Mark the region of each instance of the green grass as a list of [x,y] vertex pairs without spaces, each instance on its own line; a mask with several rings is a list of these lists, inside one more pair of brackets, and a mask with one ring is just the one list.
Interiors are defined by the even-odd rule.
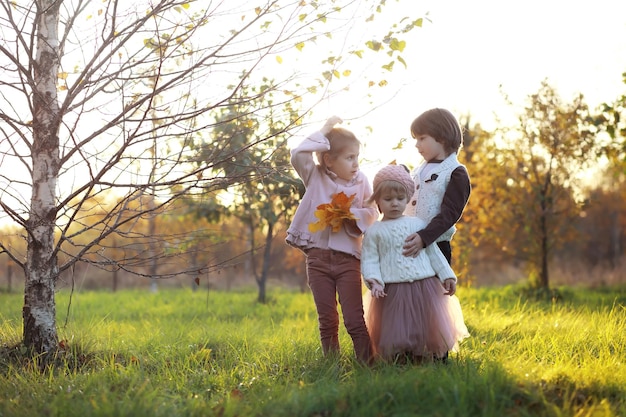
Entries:
[[448,365],[380,365],[366,369],[354,361],[350,341],[343,327],[341,332],[342,355],[323,359],[319,346],[314,305],[310,295],[278,290],[270,293],[271,302],[264,305],[256,303],[256,292],[193,292],[185,290],[165,290],[156,294],[140,291],[78,293],[73,296],[68,314],[69,293],[60,292],[57,297],[59,336],[66,349],[55,365],[40,370],[37,359],[27,358],[20,346],[22,294],[0,293],[0,416],[157,416],[305,416],[310,417],[371,416],[626,416],[626,290],[559,289],[560,298],[526,301],[518,287],[472,289],[460,288],[459,295],[471,335]]

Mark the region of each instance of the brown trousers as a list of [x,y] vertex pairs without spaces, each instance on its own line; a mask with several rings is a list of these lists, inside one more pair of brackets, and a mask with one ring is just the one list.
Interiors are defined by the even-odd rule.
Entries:
[[371,363],[373,356],[373,351],[371,341],[365,323],[362,296],[362,284],[360,266],[360,261],[354,256],[338,251],[313,248],[307,251],[307,261],[306,261],[308,284],[312,292],[318,314],[320,338],[323,351],[325,355],[331,352],[338,352],[340,348],[338,335],[339,327],[339,317],[337,303],[337,295],[340,303],[343,316],[344,325],[353,342],[354,349],[357,359],[366,364]]

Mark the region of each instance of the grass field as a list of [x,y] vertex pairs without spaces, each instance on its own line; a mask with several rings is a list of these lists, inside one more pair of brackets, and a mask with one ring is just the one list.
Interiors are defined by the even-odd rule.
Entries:
[[310,416],[626,416],[626,289],[599,290],[560,289],[561,300],[526,301],[517,287],[471,289],[461,288],[458,293],[472,337],[463,342],[460,352],[446,365],[378,365],[370,369],[354,362],[349,337],[341,328],[342,355],[324,359],[320,352],[315,311],[310,294],[276,290],[270,293],[271,303],[257,304],[255,291],[215,292],[165,290],[156,294],[135,290],[115,293],[89,292],[72,295],[61,291],[57,297],[59,337],[65,350],[55,366],[40,371],[36,360],[27,359],[18,345],[22,332],[21,311],[24,295],[0,293],[0,417],[71,416]]

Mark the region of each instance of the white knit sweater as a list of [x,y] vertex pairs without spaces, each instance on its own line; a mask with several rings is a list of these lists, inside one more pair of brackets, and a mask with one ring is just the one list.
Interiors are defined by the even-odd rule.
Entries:
[[437,246],[433,244],[420,251],[417,258],[402,256],[402,247],[407,236],[425,227],[426,223],[421,218],[404,216],[397,219],[379,221],[373,224],[365,233],[362,245],[361,264],[363,279],[373,279],[377,281],[384,287],[385,283],[411,282],[417,280],[436,276],[442,281],[452,278],[456,281],[456,275]]

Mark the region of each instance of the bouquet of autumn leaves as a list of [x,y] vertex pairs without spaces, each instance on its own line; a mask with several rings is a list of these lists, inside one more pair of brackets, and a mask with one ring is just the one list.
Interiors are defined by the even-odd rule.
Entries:
[[352,194],[349,198],[343,191],[332,196],[331,202],[319,205],[314,213],[315,217],[320,219],[316,222],[309,224],[309,231],[314,233],[322,230],[330,226],[333,233],[339,231],[344,220],[359,220],[351,213],[350,208],[356,194]]

